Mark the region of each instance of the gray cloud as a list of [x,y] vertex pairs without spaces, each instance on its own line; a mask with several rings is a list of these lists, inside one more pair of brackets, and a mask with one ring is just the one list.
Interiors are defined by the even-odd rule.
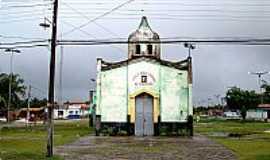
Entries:
[[[227,87],[236,85],[248,89],[258,89],[256,77],[246,74],[250,71],[270,70],[269,56],[269,46],[238,46],[218,45],[216,46],[199,46],[191,52],[193,56],[194,92],[193,90],[195,104],[202,100],[206,100],[216,94],[224,95]],[[269,21],[261,21],[252,19],[248,20],[214,20],[196,19],[180,17],[180,20],[165,20],[157,19],[152,15],[145,12],[138,12],[138,19],[131,18],[131,19],[103,19],[96,21],[101,25],[109,29],[114,35],[107,32],[92,23],[81,29],[90,33],[88,35],[80,31],[76,31],[69,35],[63,36],[63,39],[92,39],[95,37],[102,39],[117,37],[125,38],[138,27],[140,20],[140,15],[146,15],[153,30],[159,33],[160,37],[239,37],[270,37],[270,25]],[[87,100],[89,89],[95,86],[88,80],[96,76],[96,58],[101,57],[109,61],[117,61],[124,60],[127,56],[127,45],[114,45],[114,47],[110,46],[64,46],[64,53],[63,88],[65,100]],[[48,84],[48,68],[49,50],[45,48],[38,48],[36,49],[24,49],[21,54],[15,57],[14,66],[14,71],[21,74],[27,83],[32,83],[46,91]],[[28,37],[42,37],[49,38],[49,31],[41,29],[38,25],[42,20],[24,22],[1,24],[0,34],[7,35],[16,35]],[[162,45],[162,58],[170,60],[181,60],[187,56],[187,50],[179,43],[174,45]],[[222,4],[228,1],[219,1],[215,7],[218,9],[230,10],[253,10],[253,12],[248,13],[244,16],[259,16],[264,14],[261,10],[270,10],[268,6],[262,7],[224,6]],[[159,5],[145,7],[135,3],[122,9],[147,9],[157,10],[180,9],[178,10],[199,9],[195,7]],[[67,15],[69,16],[77,16],[77,18],[59,18],[59,35],[73,28],[63,23],[64,21],[77,26],[83,22],[88,21],[84,18],[80,18],[77,14]],[[9,68],[9,56],[0,55],[0,71],[8,72]],[[73,6],[83,12],[87,12],[87,6]],[[186,3],[207,3],[204,1],[183,1]],[[179,12],[178,14],[186,15],[192,14],[192,12]],[[237,12],[225,13],[235,16],[239,16]],[[7,42],[13,40],[1,38],[0,41]],[[213,7],[200,7],[200,9],[213,9]],[[58,71],[57,69],[56,83],[58,88]],[[256,3],[252,0],[249,0],[245,3]],[[264,78],[270,82],[269,75]],[[219,12],[216,19],[222,19],[222,16],[218,18]],[[115,16],[119,17],[121,16],[112,14],[111,17]],[[89,18],[94,16],[88,13]],[[111,4],[105,7],[110,8]],[[213,14],[209,12],[203,14]],[[6,21],[9,17],[4,17]],[[72,2],[70,0],[65,3]],[[94,37],[89,36],[94,34]]]

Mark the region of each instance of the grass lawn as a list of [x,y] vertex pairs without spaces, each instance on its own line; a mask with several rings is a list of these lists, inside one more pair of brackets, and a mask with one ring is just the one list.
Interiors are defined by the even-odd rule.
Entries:
[[[195,124],[195,132],[200,133],[206,135],[217,142],[222,144],[228,148],[234,151],[240,160],[270,160],[270,133],[265,133],[264,130],[270,130],[270,123],[256,122],[252,122],[230,121],[221,121],[215,120],[217,121],[213,121],[203,122]],[[232,137],[228,136],[229,135],[238,135]]]
[[[39,126],[32,127],[32,130],[28,129],[24,127],[2,128],[0,132],[0,160],[30,160],[36,160],[45,159],[46,151],[46,146],[47,134],[45,126]],[[54,142],[54,146],[61,145],[71,142],[80,137],[89,134],[91,131],[88,126],[88,122],[85,120],[80,121],[72,121],[65,122],[63,121],[55,123]],[[58,160],[62,158],[56,156],[50,159],[54,160]]]

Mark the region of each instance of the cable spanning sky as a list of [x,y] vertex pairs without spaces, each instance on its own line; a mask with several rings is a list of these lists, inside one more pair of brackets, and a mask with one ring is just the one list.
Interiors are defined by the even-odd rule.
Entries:
[[[110,39],[125,38],[138,27],[141,17],[146,15],[153,30],[157,32],[161,38],[175,37],[180,38],[230,38],[234,39],[241,38],[270,38],[270,1],[264,0],[147,0],[61,0],[59,6],[59,16],[58,39],[70,40],[79,39]],[[249,71],[269,71],[270,46],[211,45],[197,45],[196,49],[192,51],[194,75],[194,103],[206,105],[210,97],[212,103],[216,103],[215,95],[219,94],[223,97],[228,87],[235,86],[258,90],[257,78],[248,74]],[[63,71],[63,96],[65,100],[87,100],[89,90],[95,86],[89,79],[95,78],[96,58],[101,57],[109,61],[119,61],[127,58],[127,45],[123,44],[114,45],[94,46],[64,46]],[[48,0],[0,0],[0,43],[10,43],[22,41],[47,41],[50,37],[50,29],[44,29],[38,25],[44,22],[44,18],[51,19],[52,1]],[[28,83],[32,83],[46,91],[48,82],[49,47],[23,48],[20,54],[14,56],[14,72],[20,74]],[[162,49],[162,58],[176,61],[187,57],[187,51],[182,44],[163,44]],[[0,49],[0,72],[9,72],[9,56]],[[264,79],[270,82],[270,75],[266,75]],[[60,53],[58,47],[58,64]],[[59,76],[55,79],[58,83]]]

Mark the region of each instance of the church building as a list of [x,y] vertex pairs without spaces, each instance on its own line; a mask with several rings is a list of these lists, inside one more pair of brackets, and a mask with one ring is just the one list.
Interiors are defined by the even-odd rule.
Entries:
[[177,132],[181,128],[186,128],[191,130],[190,134],[192,135],[192,116],[193,112],[192,101],[192,76],[191,57],[180,61],[169,61],[161,59],[161,45],[159,35],[150,28],[146,17],[142,17],[140,24],[137,30],[128,36],[128,59],[118,62],[109,62],[99,58],[97,60],[97,69],[96,108],[96,133],[98,134],[107,129],[110,129],[117,132],[122,131],[126,132],[131,135],[144,136],[160,135],[163,129],[168,132]]

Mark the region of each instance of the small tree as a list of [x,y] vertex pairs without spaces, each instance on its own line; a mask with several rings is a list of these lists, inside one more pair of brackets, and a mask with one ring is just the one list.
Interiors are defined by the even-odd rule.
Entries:
[[266,83],[264,84],[260,87],[264,89],[264,92],[262,96],[263,96],[263,102],[266,103],[270,103],[270,85]]
[[[20,102],[25,94],[26,87],[23,85],[24,81],[18,74],[14,74],[12,75],[11,90],[11,107],[15,108],[16,107],[17,107]],[[5,73],[1,73],[0,76],[0,96],[4,98],[6,102],[8,101],[9,93],[9,87],[10,79],[10,75],[9,75]],[[0,106],[3,106],[4,104],[0,102]]]
[[249,109],[256,108],[260,102],[259,95],[254,91],[243,90],[239,88],[235,87],[233,87],[228,90],[226,94],[226,98],[227,104],[230,109],[239,110],[244,121],[245,119],[247,114],[247,110]]

